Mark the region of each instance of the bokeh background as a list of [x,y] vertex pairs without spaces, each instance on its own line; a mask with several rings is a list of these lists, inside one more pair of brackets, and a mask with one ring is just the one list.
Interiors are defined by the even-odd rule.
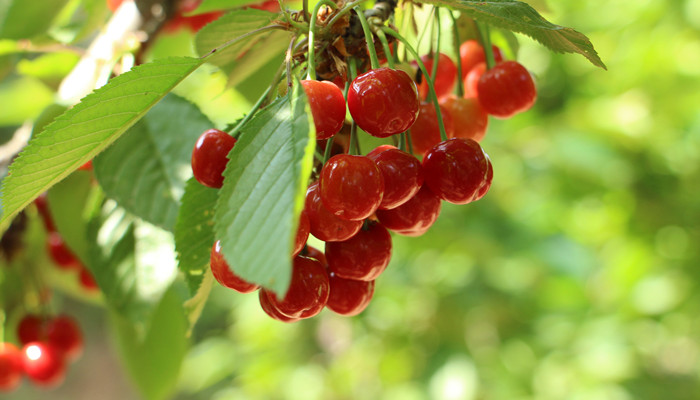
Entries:
[[[271,320],[260,310],[256,295],[239,295],[216,287],[195,330],[179,379],[176,399],[358,399],[636,400],[700,398],[700,298],[697,291],[700,274],[700,0],[613,0],[605,2],[549,1],[543,15],[554,23],[575,28],[589,37],[609,70],[596,69],[580,56],[556,54],[520,35],[519,60],[535,74],[540,95],[534,109],[506,121],[492,120],[483,146],[493,161],[495,178],[489,194],[482,201],[464,206],[444,204],[441,218],[427,234],[418,238],[394,237],[394,256],[388,269],[377,282],[375,297],[366,312],[354,318],[343,318],[326,311],[309,321],[288,325]],[[123,368],[105,310],[58,293],[65,308],[82,322],[87,342],[84,358],[71,368],[64,386],[47,393],[26,385],[8,397],[19,399],[135,399],[140,397]],[[164,44],[156,51],[177,53],[179,37]],[[251,100],[229,92],[225,95],[243,104]]]

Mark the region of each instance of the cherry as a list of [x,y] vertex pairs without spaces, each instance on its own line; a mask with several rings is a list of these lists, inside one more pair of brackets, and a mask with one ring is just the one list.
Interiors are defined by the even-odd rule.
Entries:
[[423,183],[423,176],[422,167],[420,161],[410,154],[390,145],[383,145],[376,148],[366,156],[376,162],[384,181],[384,193],[380,204],[379,209],[392,209],[406,202],[417,193]]
[[65,315],[59,315],[48,321],[46,328],[47,343],[61,353],[66,360],[75,360],[82,353],[83,345],[83,339],[81,331],[76,320],[69,316]]
[[475,200],[479,196],[479,192],[486,183],[490,161],[480,146],[476,141],[469,139],[454,138],[440,143],[431,149],[425,156],[423,160],[423,166],[425,173],[425,182],[435,194],[442,199],[455,204],[466,204]]
[[6,343],[0,343],[0,391],[7,392],[14,390],[19,384],[21,380],[23,372],[21,353],[13,344],[5,342]]
[[403,71],[384,67],[369,71],[355,78],[349,87],[347,98],[348,109],[352,117],[359,127],[373,136],[383,138],[403,132],[412,126],[417,117],[420,104],[415,84],[408,74]]
[[95,291],[99,290],[99,287],[91,272],[83,266],[80,270],[79,275],[79,280],[80,284],[85,290],[90,291]]
[[220,240],[217,240],[212,247],[210,258],[210,266],[214,277],[222,286],[233,289],[241,293],[249,293],[255,291],[260,287],[256,284],[250,283],[241,278],[232,271],[221,252]]
[[250,8],[262,10],[276,13],[280,12],[279,2],[276,0],[268,0],[260,3],[251,4],[246,7]]
[[85,171],[92,171],[93,169],[92,160],[89,160],[78,168],[78,170]]
[[488,191],[489,190],[492,183],[493,175],[493,170],[492,165],[490,161],[490,158],[486,155],[488,160],[489,160],[488,164],[488,168],[486,178],[484,183],[479,190],[475,198],[475,201],[481,199]]
[[324,253],[321,251],[311,246],[306,246],[306,250],[305,251],[302,255],[306,257],[315,259],[321,263],[326,269],[328,265],[327,260]]
[[509,118],[517,113],[525,111],[532,107],[536,99],[536,89],[532,77],[525,67],[514,61],[506,61],[498,64],[483,74],[478,83],[478,95],[479,101],[486,112],[498,118]]
[[182,14],[186,14],[190,13],[194,11],[199,7],[203,0],[180,0],[177,5],[178,11],[178,13]]
[[331,157],[323,167],[320,174],[319,183],[321,200],[325,208],[340,218],[350,220],[362,220],[373,214],[381,203],[384,190],[384,183],[382,175],[375,162],[368,157],[355,155],[342,154]]
[[386,268],[390,260],[392,247],[391,236],[385,227],[378,223],[368,223],[366,227],[362,229],[354,236],[346,241],[325,243],[325,255],[328,262],[329,270],[341,278],[368,281],[376,279]]
[[[441,141],[441,138],[438,119],[435,107],[432,102],[421,103],[419,116],[411,129],[410,135],[414,153],[422,156],[432,147]],[[453,136],[454,129],[452,119],[447,110],[441,106],[440,108],[445,129],[448,138]]]
[[[478,64],[486,61],[485,53],[482,47],[477,40],[470,39],[464,42],[460,45],[460,55],[462,71],[461,79],[465,79],[466,75]],[[503,61],[504,57],[500,48],[492,44],[493,55],[496,63]]]
[[[455,84],[457,75],[457,68],[451,58],[445,54],[439,52],[437,71],[434,81],[434,87],[437,97],[439,98],[448,94],[451,92]],[[433,63],[434,59],[433,54],[428,54],[421,57],[422,60],[428,72],[430,78],[432,78]],[[422,81],[418,87],[418,91],[421,99],[426,99],[429,93],[429,87],[424,76]]]
[[191,160],[192,169],[194,177],[202,184],[208,187],[215,188],[220,188],[223,184],[223,173],[228,162],[228,154],[236,143],[236,139],[217,129],[209,129],[202,134],[197,141],[193,150]]
[[299,222],[292,255],[295,256],[299,254],[303,248],[307,241],[310,231],[310,224],[308,216],[305,211],[300,214]]
[[426,232],[438,218],[441,208],[441,199],[431,191],[425,183],[418,192],[411,200],[396,208],[389,210],[378,210],[376,214],[381,224],[387,228],[399,234],[407,236],[420,236]]
[[375,287],[375,281],[361,281],[341,278],[332,273],[329,274],[330,290],[329,298],[326,307],[336,313],[345,316],[353,316],[362,312],[369,304],[373,296]]
[[110,10],[110,11],[115,12],[123,2],[125,0],[106,0],[107,5]]
[[316,139],[327,139],[338,133],[341,129],[345,120],[346,112],[345,98],[341,89],[332,82],[328,81],[302,80],[301,83],[308,99],[316,130]]
[[190,31],[196,33],[209,23],[214,21],[221,17],[224,14],[223,11],[213,11],[209,12],[182,17],[185,21],[185,25],[189,28]]
[[26,375],[35,383],[40,386],[53,387],[61,383],[64,378],[66,370],[66,365],[59,351],[47,343],[41,342],[30,342],[24,346],[21,353],[22,364]]
[[305,211],[309,219],[310,227],[310,233],[317,238],[324,241],[339,241],[346,240],[353,236],[359,231],[362,226],[362,221],[352,221],[343,219],[338,217],[326,209],[322,204],[318,182],[314,182],[308,187],[305,202]]
[[49,232],[47,239],[48,250],[52,260],[56,263],[56,265],[63,269],[69,269],[80,268],[81,264],[80,262],[67,246],[58,232]]
[[44,320],[37,315],[31,314],[27,314],[22,318],[17,326],[17,337],[22,345],[29,343],[43,340],[45,335]]
[[473,97],[478,98],[478,83],[481,77],[487,69],[485,61],[478,64],[468,72],[464,80],[464,90],[465,92],[464,97]]
[[44,226],[47,232],[52,232],[56,231],[55,225],[51,216],[47,198],[47,194],[48,193],[44,192],[37,197],[34,201],[38,212],[44,224]]
[[259,300],[262,310],[272,318],[281,322],[290,323],[295,322],[300,320],[302,318],[293,318],[286,316],[279,311],[271,302],[267,293],[263,289],[259,293]]
[[450,95],[440,100],[440,104],[447,112],[451,117],[454,129],[453,137],[466,138],[472,139],[478,142],[482,140],[486,133],[488,124],[488,115],[481,106],[477,98],[472,97],[466,98],[458,97],[454,95]]
[[275,309],[281,314],[292,319],[303,318],[309,318],[319,313],[326,305],[329,294],[329,280],[327,272],[321,263],[314,259],[301,256],[296,256],[293,261],[293,266],[291,282],[288,290],[284,297],[280,300],[275,293],[266,289],[261,290],[261,296],[267,296],[270,306]]

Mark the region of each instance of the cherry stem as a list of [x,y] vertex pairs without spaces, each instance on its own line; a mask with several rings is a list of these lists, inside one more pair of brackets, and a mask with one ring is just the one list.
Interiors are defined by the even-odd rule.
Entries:
[[[422,30],[420,35],[416,43],[417,43],[417,47],[419,47],[426,33],[426,32],[430,31],[432,35],[432,31],[433,29],[432,22],[433,20],[432,15],[434,12],[436,8],[434,6],[431,10],[427,20],[430,25],[430,29],[428,29]],[[432,48],[432,40],[430,44],[431,50]]]
[[380,65],[374,44],[374,37],[372,33],[368,22],[362,10],[357,5],[354,9],[359,19],[365,36],[367,48],[370,56],[371,68],[376,70]]
[[332,147],[334,143],[334,137],[336,136],[331,136],[326,142],[326,146],[323,157],[322,161],[322,165],[326,164],[331,155],[332,149]]
[[[433,62],[431,74],[427,79],[431,79],[435,81],[437,74],[439,60],[441,35],[440,21],[439,12],[439,8],[434,7],[434,19],[437,31],[436,40],[436,45],[433,53]],[[431,42],[431,48],[432,46],[432,40]]]
[[394,59],[394,55],[391,53],[391,49],[385,34],[382,30],[377,30],[376,33],[382,45],[388,65],[390,68],[394,69],[395,65]]
[[353,9],[353,8],[362,3],[369,0],[356,0],[349,3],[339,10],[337,14],[336,14],[330,19],[326,25],[321,31],[324,34],[328,32],[335,24],[338,20]]
[[478,39],[484,50],[485,54],[487,69],[492,69],[495,65],[495,59],[490,39],[490,30],[488,25],[483,25],[476,21],[475,22]]
[[4,307],[0,309],[0,344],[4,343],[5,341],[5,328],[6,316],[5,312]]
[[402,132],[399,136],[399,141],[398,146],[397,146],[399,150],[406,151],[406,144],[407,136],[406,132]]
[[293,54],[294,44],[297,38],[295,35],[290,42],[290,44],[286,52],[285,57],[285,63],[286,75],[287,85],[288,91],[292,87],[293,83],[292,82],[292,70]]
[[452,11],[448,9],[448,14],[450,17],[452,22],[453,38],[453,43],[456,56],[457,72],[457,94],[460,98],[464,96],[464,83],[462,78],[462,65],[460,51],[461,40],[460,39],[459,32],[456,19]]
[[[447,136],[438,100],[433,83],[431,79],[425,79],[429,87],[430,97],[435,107],[440,131],[441,141],[447,141]],[[397,32],[388,27],[385,26],[381,28],[387,33],[393,36],[404,44],[409,51],[413,56],[424,76],[429,76],[426,68],[415,49],[408,43],[408,41]]]
[[[353,155],[360,154],[359,141],[357,137],[357,126],[354,119],[351,124],[348,154]],[[355,58],[350,58],[349,63],[349,71],[350,75],[347,80],[350,82],[355,79],[357,75],[357,71],[356,62]]]
[[332,8],[336,6],[331,0],[320,0],[315,6],[313,10],[312,18],[309,25],[308,36],[308,43],[307,72],[307,80],[316,80],[315,54],[315,35],[318,11],[319,12],[321,7],[325,5]]
[[273,88],[278,84],[281,79],[281,72],[282,68],[280,67],[278,70],[276,75],[271,84],[260,97],[252,107],[248,114],[245,115],[243,119],[239,122],[229,134],[236,139],[240,135],[240,131],[245,124],[247,124],[261,106]]
[[303,16],[304,20],[308,23],[309,22],[308,7],[308,0],[303,0],[302,2],[302,6]]

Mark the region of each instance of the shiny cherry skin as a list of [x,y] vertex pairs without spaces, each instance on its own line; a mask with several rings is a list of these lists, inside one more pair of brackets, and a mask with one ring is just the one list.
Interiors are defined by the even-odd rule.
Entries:
[[329,298],[326,307],[335,313],[346,316],[354,316],[364,311],[369,304],[373,296],[375,287],[375,281],[361,281],[341,278],[332,273],[329,274],[330,290]]
[[423,166],[425,174],[425,182],[435,194],[445,201],[456,204],[466,204],[477,199],[482,186],[486,183],[490,160],[476,141],[469,139],[454,138],[441,143],[432,148],[425,156],[423,160]]
[[202,184],[211,188],[220,188],[223,184],[223,173],[228,162],[228,155],[237,140],[224,132],[217,129],[209,129],[200,136],[195,145],[192,153],[191,164],[194,177]]
[[51,258],[58,267],[62,269],[75,269],[80,268],[81,264],[80,262],[67,246],[58,232],[49,232],[47,239],[47,245],[49,254]]
[[11,343],[5,342],[0,344],[0,392],[11,392],[19,386],[23,374],[23,370],[21,353],[17,347]]
[[306,257],[315,259],[318,261],[327,269],[328,264],[324,253],[318,249],[311,246],[307,246],[305,251],[301,254]]
[[22,345],[32,342],[44,340],[45,336],[44,320],[40,316],[33,314],[26,314],[20,321],[17,326],[17,337]]
[[30,342],[24,346],[21,352],[23,369],[28,378],[38,386],[49,387],[54,387],[58,385],[63,381],[66,371],[66,365],[61,353],[54,348],[50,344],[43,342]]
[[399,234],[407,236],[419,236],[425,233],[434,223],[437,219],[441,210],[441,199],[431,191],[425,183],[418,192],[411,200],[396,208],[389,210],[378,210],[376,214],[379,221],[388,229]]
[[256,284],[250,283],[241,278],[232,271],[221,252],[220,240],[217,240],[212,247],[210,255],[210,267],[215,279],[223,286],[237,291],[241,293],[249,293],[255,291],[260,287]]
[[338,133],[341,129],[345,120],[346,112],[346,103],[342,90],[332,82],[328,81],[302,80],[301,83],[308,99],[316,130],[316,139],[327,139]]
[[[486,63],[486,58],[484,50],[477,40],[470,39],[464,42],[460,46],[460,55],[462,70],[462,74],[461,78],[464,79],[473,68],[480,63]],[[496,63],[503,61],[504,57],[500,48],[492,44],[494,58]]]
[[482,140],[486,133],[488,125],[488,115],[481,106],[477,98],[472,97],[468,98],[459,97],[455,95],[450,95],[440,99],[440,104],[447,112],[451,117],[453,128],[453,137],[473,139],[478,142]]
[[281,314],[292,319],[305,318],[309,318],[319,313],[325,306],[327,302],[329,294],[329,280],[327,271],[319,261],[311,258],[300,256],[296,256],[293,261],[292,277],[289,289],[283,298],[279,299],[275,293],[266,289],[261,290],[269,301],[271,306],[277,310]]
[[289,323],[295,322],[301,320],[301,318],[293,318],[286,316],[279,311],[272,303],[267,292],[262,289],[259,293],[259,300],[262,310],[269,316],[274,319],[282,322]]
[[482,62],[478,64],[473,68],[469,72],[466,76],[463,82],[464,86],[464,97],[473,97],[478,98],[478,83],[481,77],[487,69],[486,64]]
[[83,337],[77,321],[68,315],[59,315],[48,321],[46,327],[46,335],[48,344],[61,353],[66,360],[71,361],[77,359],[83,351]]
[[373,136],[383,138],[403,132],[412,126],[416,119],[418,114],[420,103],[416,86],[408,74],[403,71],[386,68],[377,68],[369,71],[355,78],[349,86],[347,98],[348,109],[353,119],[361,129]]
[[525,67],[514,61],[505,61],[496,65],[481,76],[477,85],[479,102],[487,113],[498,118],[508,118],[520,112],[528,110],[535,102],[537,95],[535,85],[531,75]]
[[[434,86],[436,94],[438,98],[442,97],[448,94],[453,90],[457,76],[457,68],[456,66],[450,57],[443,53],[439,53],[437,71],[434,81]],[[421,57],[431,79],[434,61],[434,58],[432,54],[428,54]],[[428,99],[429,87],[423,76],[422,82],[418,86],[418,91],[421,99]]]
[[384,183],[382,175],[375,162],[368,157],[356,155],[342,154],[331,157],[322,168],[319,179],[319,184],[321,200],[325,208],[340,218],[355,221],[362,220],[372,215],[378,208],[382,200],[384,189]]
[[493,177],[493,171],[492,164],[487,154],[488,166],[486,178],[484,183],[479,190],[475,198],[475,201],[480,199],[487,193],[491,186]]
[[308,239],[310,232],[310,224],[308,216],[306,212],[302,211],[300,215],[299,222],[295,239],[293,251],[292,255],[297,256],[301,252],[305,245]]
[[328,264],[329,270],[339,277],[347,279],[370,281],[375,279],[386,269],[391,257],[392,247],[391,236],[386,228],[382,224],[370,222],[354,236],[346,241],[326,243],[325,254]]
[[310,234],[323,241],[339,241],[346,240],[353,236],[359,231],[362,226],[362,221],[353,221],[340,218],[325,208],[322,204],[318,182],[314,182],[308,188],[305,203],[305,211],[309,219],[310,229]]
[[421,162],[410,154],[390,145],[383,145],[376,148],[366,156],[376,162],[384,181],[384,193],[380,204],[379,209],[391,209],[397,207],[406,202],[415,195],[423,184],[423,174]]
[[[410,137],[414,153],[422,156],[435,145],[441,141],[438,118],[435,107],[432,102],[425,102],[421,104],[419,116],[411,129]],[[454,128],[451,116],[444,107],[440,106],[440,109],[445,130],[448,138],[452,137],[454,132]]]

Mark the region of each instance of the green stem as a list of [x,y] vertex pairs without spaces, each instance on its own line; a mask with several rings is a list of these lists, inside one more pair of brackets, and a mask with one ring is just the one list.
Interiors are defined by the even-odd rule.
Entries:
[[302,2],[302,6],[303,16],[304,20],[308,23],[309,22],[308,7],[308,0],[303,0]]
[[[434,19],[437,31],[436,44],[433,54],[433,62],[431,74],[428,78],[434,82],[435,78],[436,78],[437,74],[439,59],[440,50],[441,32],[439,16],[439,8],[434,7]],[[432,46],[432,40],[431,42],[431,48]]]
[[[408,43],[406,39],[397,32],[387,26],[381,28],[387,33],[393,36],[404,44],[415,59],[422,73],[426,76],[428,76],[427,69],[414,48]],[[442,117],[442,115],[433,83],[430,79],[427,79],[431,101],[432,101],[436,110],[441,139],[443,141],[447,141],[447,136]]]
[[461,41],[460,42],[459,32],[456,19],[452,11],[448,9],[448,13],[451,19],[452,23],[453,36],[454,48],[456,56],[457,70],[457,94],[460,98],[464,96],[464,83],[462,78],[462,67],[460,51]]
[[321,0],[314,7],[308,32],[308,39],[307,76],[307,80],[316,80],[315,54],[315,37],[317,18],[318,13],[323,5],[333,8],[337,6],[330,0]]
[[395,65],[394,59],[394,55],[392,55],[390,46],[386,37],[385,33],[381,30],[377,30],[376,33],[382,45],[387,61],[389,67],[394,69]]
[[263,103],[272,89],[274,87],[278,84],[281,77],[275,80],[265,91],[256,102],[248,113],[244,117],[235,127],[229,134],[235,138],[237,138],[240,134],[240,130],[244,125],[248,123],[253,116]]
[[[420,43],[421,43],[426,33],[426,32],[430,31],[432,36],[432,31],[434,27],[432,25],[433,17],[432,13],[433,14],[437,7],[433,7],[431,10],[427,20],[430,25],[430,29],[426,29],[422,31],[416,43],[417,47],[420,47]],[[431,42],[431,49],[432,47],[432,40]]]
[[402,132],[399,136],[399,142],[398,146],[397,146],[399,150],[406,151],[406,143],[407,137],[406,132]]
[[476,21],[475,22],[478,39],[484,50],[486,59],[487,71],[495,66],[495,60],[491,43],[490,38],[490,30],[488,25],[483,25]]
[[334,139],[335,135],[326,140],[326,146],[323,157],[322,161],[322,165],[325,165],[329,159],[331,155],[332,149],[332,147],[334,143]]
[[[359,141],[357,138],[357,126],[354,119],[351,124],[349,144],[348,154],[352,155],[361,154],[359,147]],[[351,58],[349,61],[349,73],[348,82],[354,80],[357,75],[357,70],[355,58]]]
[[370,56],[371,68],[374,69],[379,68],[380,64],[379,63],[374,44],[374,38],[372,33],[368,22],[362,10],[358,6],[354,7],[354,8],[360,21],[365,37],[368,51]]
[[327,34],[328,32],[337,21],[352,10],[356,6],[365,2],[369,0],[355,0],[355,1],[348,3],[343,7],[330,19],[326,25],[321,31],[322,34]]

